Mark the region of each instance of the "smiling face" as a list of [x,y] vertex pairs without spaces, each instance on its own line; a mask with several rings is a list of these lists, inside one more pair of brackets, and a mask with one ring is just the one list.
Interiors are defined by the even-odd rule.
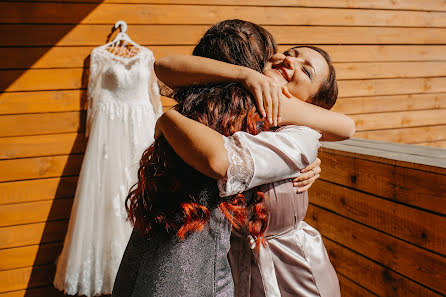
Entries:
[[278,53],[272,56],[270,60],[264,68],[263,73],[267,76],[286,86],[291,94],[300,100],[309,102],[314,95],[318,92],[322,85],[327,79],[329,75],[329,67],[327,62],[321,54],[311,48],[303,47],[299,47],[297,48],[292,48],[283,53]]

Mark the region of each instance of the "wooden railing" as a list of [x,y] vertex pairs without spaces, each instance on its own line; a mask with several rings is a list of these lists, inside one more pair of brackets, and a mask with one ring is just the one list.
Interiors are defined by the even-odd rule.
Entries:
[[418,146],[355,139],[344,142],[324,144],[320,156],[322,160],[322,176],[310,190],[310,201],[311,205],[307,214],[306,221],[321,232],[331,259],[340,278],[343,297],[394,296],[417,297],[444,296],[446,290],[446,150]]

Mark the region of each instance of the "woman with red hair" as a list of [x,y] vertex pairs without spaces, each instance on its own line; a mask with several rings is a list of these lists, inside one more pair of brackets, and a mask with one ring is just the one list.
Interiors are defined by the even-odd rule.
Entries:
[[[231,163],[246,166],[230,166],[232,170],[218,160],[210,158],[209,150],[202,150],[197,146],[188,146],[192,143],[169,143],[177,138],[168,136],[159,138],[144,154],[140,162],[139,181],[129,194],[126,205],[129,217],[135,228],[127,247],[114,285],[113,296],[234,296],[232,279],[227,258],[231,225],[238,227],[246,221],[246,211],[245,200],[262,201],[263,193],[255,190],[241,195],[242,191],[267,183],[289,178],[316,157],[319,134],[307,128],[293,127],[273,133],[263,132],[256,136],[248,134],[256,134],[266,127],[256,111],[254,99],[247,91],[234,82],[220,85],[190,87],[179,90],[176,96],[179,103],[171,113],[178,113],[212,128],[220,137],[220,133],[228,137],[234,134],[244,135],[230,138],[226,144],[226,148],[233,151]],[[255,24],[236,20],[218,23],[208,31],[193,53],[243,66],[261,72],[269,58],[275,51],[275,43],[269,33]],[[292,103],[288,109],[296,111],[293,117],[302,115],[302,124],[310,124],[313,120],[304,115],[310,110],[317,120],[334,114],[311,105],[300,106]],[[350,121],[341,115],[334,116],[338,122],[320,130],[337,135]],[[261,159],[249,157],[251,151],[257,149],[279,165],[277,172],[268,172],[268,164]],[[261,235],[265,221],[261,204],[253,203],[259,207],[258,218],[251,218],[253,225],[252,231]],[[279,152],[274,145],[255,146],[256,141],[273,144],[279,142],[286,143],[289,136],[301,141],[288,141],[288,145]],[[238,169],[255,167],[262,170],[245,175],[236,173]],[[242,138],[251,138],[254,147],[237,146]],[[235,194],[221,199],[215,180],[209,177],[220,179],[220,192]],[[282,113],[283,123],[289,122],[291,113]],[[190,160],[187,156],[198,157],[197,162]],[[200,150],[203,154],[191,154],[195,149]],[[185,150],[173,150],[181,145]],[[237,158],[245,153],[246,158]],[[238,130],[248,132],[239,134]],[[187,165],[182,159],[193,166]]]
[[[329,55],[320,48],[309,46],[299,46],[274,55],[263,70],[264,75],[245,67],[194,56],[165,57],[156,62],[156,71],[159,78],[174,88],[197,83],[216,83],[236,81],[242,84],[256,96],[259,107],[264,107],[269,123],[284,125],[300,123],[318,130],[322,135],[308,127],[285,126],[273,132],[262,132],[254,137],[241,132],[236,133],[229,138],[223,137],[208,127],[188,119],[175,111],[168,111],[158,122],[158,134],[163,134],[178,155],[194,168],[211,177],[220,178],[220,195],[225,196],[242,192],[256,185],[272,181],[271,177],[283,174],[282,169],[288,166],[300,169],[316,158],[320,136],[325,140],[338,140],[349,137],[354,131],[354,124],[341,115],[317,108],[300,101],[305,101],[329,110],[335,104],[337,97],[335,73]],[[247,200],[249,207],[249,224],[241,230],[233,229],[230,257],[235,286],[236,297],[259,296],[323,296],[340,296],[338,279],[330,262],[319,232],[303,221],[308,207],[308,193],[295,193],[292,180],[285,180],[259,186],[261,194]],[[293,151],[302,153],[301,164],[293,161],[291,148],[290,143],[294,143]],[[310,182],[319,176],[317,171],[312,171]],[[281,91],[293,99],[281,99]]]

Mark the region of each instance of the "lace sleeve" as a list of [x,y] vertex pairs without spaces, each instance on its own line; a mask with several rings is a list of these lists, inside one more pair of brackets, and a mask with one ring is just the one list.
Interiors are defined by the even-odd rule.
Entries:
[[230,137],[223,137],[224,141],[224,145],[227,152],[229,166],[227,172],[227,178],[218,181],[219,188],[221,197],[228,196],[243,192],[256,186],[290,178],[295,177],[300,174],[300,170],[304,168],[315,160],[318,153],[320,134],[310,128],[298,126],[286,126],[274,132],[268,131],[263,131],[256,135],[252,135],[245,132],[238,132]]
[[250,184],[254,174],[254,163],[249,149],[241,143],[239,138],[233,136],[229,137],[222,136],[224,141],[224,146],[227,152],[229,166],[227,170],[227,178],[218,181],[218,187],[220,192],[220,196],[223,197],[232,195],[243,192],[247,189]]
[[99,62],[100,62],[97,52],[94,49],[91,53],[90,58],[89,79],[88,84],[87,109],[87,113],[86,128],[85,134],[87,138],[90,133],[93,119],[94,115],[94,108],[93,101],[95,97],[95,91],[97,86]]
[[158,84],[158,80],[155,74],[154,68],[154,64],[155,60],[152,52],[149,49],[149,68],[150,72],[149,81],[149,89],[150,99],[157,119],[161,115],[163,110],[162,107],[160,95],[160,89]]

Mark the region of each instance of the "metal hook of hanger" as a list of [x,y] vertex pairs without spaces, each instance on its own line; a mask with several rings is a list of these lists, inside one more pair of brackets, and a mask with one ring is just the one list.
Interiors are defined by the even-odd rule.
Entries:
[[127,24],[125,21],[120,20],[116,22],[114,26],[116,28],[120,27],[120,31],[123,33],[125,33],[127,30],[128,25]]

